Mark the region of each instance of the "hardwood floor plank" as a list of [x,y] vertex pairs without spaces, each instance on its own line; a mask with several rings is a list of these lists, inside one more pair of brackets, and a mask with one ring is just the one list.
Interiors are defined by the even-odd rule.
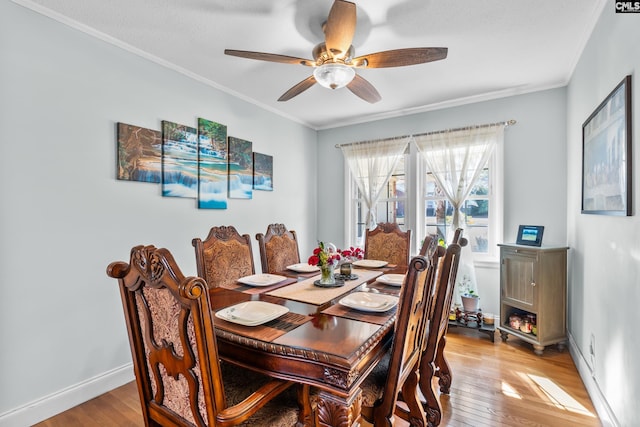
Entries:
[[[473,330],[460,333],[456,330],[448,334],[445,354],[452,368],[453,380],[450,395],[441,395],[440,399],[443,409],[441,427],[556,427],[574,425],[585,427],[601,427],[600,422],[568,351],[559,352],[554,346],[547,348],[542,356],[536,356],[529,344],[512,337],[505,343],[497,337],[493,344],[484,334],[475,334]],[[125,385],[42,422],[36,427],[95,426],[144,426],[135,381]],[[396,425],[402,427],[409,425],[401,420],[397,420]]]

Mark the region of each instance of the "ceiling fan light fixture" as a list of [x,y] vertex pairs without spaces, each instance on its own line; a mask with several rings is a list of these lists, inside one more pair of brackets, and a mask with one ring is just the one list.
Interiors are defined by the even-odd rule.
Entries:
[[327,88],[334,89],[342,88],[351,82],[355,76],[355,71],[353,68],[341,63],[326,63],[317,67],[316,67],[313,73],[315,80],[321,85]]

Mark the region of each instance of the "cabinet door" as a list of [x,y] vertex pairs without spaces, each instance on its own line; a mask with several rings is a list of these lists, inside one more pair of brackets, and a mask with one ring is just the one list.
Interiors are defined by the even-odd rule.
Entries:
[[537,260],[537,256],[535,252],[531,252],[503,251],[501,271],[502,287],[502,299],[504,303],[511,304],[529,311],[536,311],[537,289],[535,282],[536,278]]

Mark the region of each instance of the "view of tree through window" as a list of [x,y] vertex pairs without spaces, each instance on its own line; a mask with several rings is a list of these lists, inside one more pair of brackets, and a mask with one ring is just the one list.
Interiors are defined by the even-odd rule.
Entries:
[[[465,230],[465,234],[469,240],[473,252],[487,253],[488,249],[489,235],[489,208],[490,192],[489,169],[485,168],[461,208],[460,224]],[[425,217],[426,234],[436,234],[445,241],[449,241],[451,237],[447,235],[448,227],[452,224],[453,208],[448,201],[431,173],[427,171],[425,182],[425,204],[426,208]]]

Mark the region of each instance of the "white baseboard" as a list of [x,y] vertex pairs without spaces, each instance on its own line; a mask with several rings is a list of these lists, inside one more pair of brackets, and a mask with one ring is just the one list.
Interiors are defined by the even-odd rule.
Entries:
[[598,384],[593,376],[586,360],[577,345],[571,334],[568,334],[569,340],[569,348],[572,358],[599,417],[603,427],[621,427],[600,389]]
[[135,379],[132,363],[122,366],[56,392],[44,397],[8,411],[0,415],[0,427],[15,427],[29,426],[42,421],[125,384]]

